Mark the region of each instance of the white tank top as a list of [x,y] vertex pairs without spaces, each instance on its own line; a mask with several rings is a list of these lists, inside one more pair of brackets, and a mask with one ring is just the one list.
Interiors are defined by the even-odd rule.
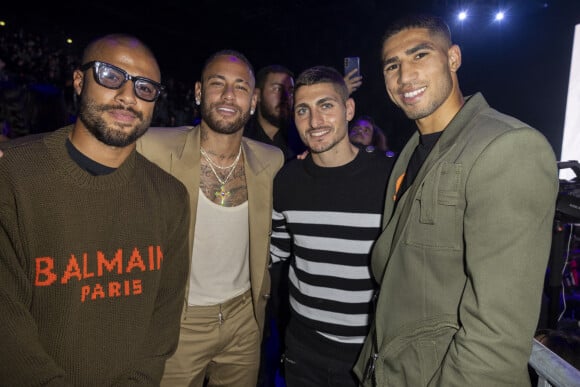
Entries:
[[250,289],[249,258],[249,236],[248,205],[247,201],[235,207],[226,207],[218,205],[209,200],[200,189],[197,210],[190,275],[188,304],[202,306],[220,304]]

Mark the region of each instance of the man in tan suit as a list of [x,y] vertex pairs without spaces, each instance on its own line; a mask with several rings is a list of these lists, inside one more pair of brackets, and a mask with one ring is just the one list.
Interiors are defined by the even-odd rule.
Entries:
[[167,361],[162,386],[202,386],[206,378],[209,385],[256,386],[260,356],[260,345],[264,321],[265,306],[270,293],[270,281],[268,272],[269,254],[269,237],[272,208],[272,187],[273,177],[283,164],[283,153],[277,148],[243,137],[243,128],[256,107],[254,72],[250,63],[240,52],[225,50],[212,55],[204,65],[201,81],[195,84],[196,103],[201,106],[202,120],[199,126],[175,128],[152,128],[137,144],[138,151],[183,182],[189,192],[191,203],[191,219],[189,241],[192,260],[177,352]]

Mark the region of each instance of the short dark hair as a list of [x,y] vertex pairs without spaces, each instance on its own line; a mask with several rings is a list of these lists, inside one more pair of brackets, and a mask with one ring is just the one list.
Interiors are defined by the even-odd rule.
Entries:
[[450,28],[443,18],[434,15],[422,14],[408,14],[398,19],[388,27],[383,36],[383,43],[392,36],[404,30],[415,28],[423,28],[428,30],[433,35],[443,36],[450,46],[452,43]]
[[296,80],[295,87],[295,93],[301,86],[309,86],[321,83],[331,83],[342,98],[343,102],[346,102],[349,97],[349,94],[347,86],[341,73],[329,66],[315,66],[303,71]]
[[274,64],[273,65],[269,65],[262,68],[257,72],[256,77],[256,87],[260,89],[264,87],[265,82],[268,75],[274,73],[284,73],[294,79],[294,73],[286,67],[282,65]]
[[255,74],[254,69],[251,63],[244,54],[238,51],[230,49],[224,49],[219,51],[218,51],[210,56],[205,62],[202,69],[201,73],[202,77],[208,65],[212,62],[218,57],[223,56],[232,56],[240,60],[247,65],[253,76]]

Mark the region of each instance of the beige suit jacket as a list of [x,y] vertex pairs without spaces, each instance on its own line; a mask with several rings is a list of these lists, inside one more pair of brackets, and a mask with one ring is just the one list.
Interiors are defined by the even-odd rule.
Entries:
[[[254,313],[261,333],[263,331],[266,302],[270,295],[270,279],[268,270],[269,260],[269,247],[271,228],[273,178],[284,162],[283,155],[278,148],[243,137],[242,148],[248,193],[249,228],[250,244],[250,276]],[[150,128],[137,142],[137,151],[178,179],[185,185],[190,195],[191,217],[189,236],[189,250],[191,255],[193,245],[200,180],[200,128],[195,127]]]

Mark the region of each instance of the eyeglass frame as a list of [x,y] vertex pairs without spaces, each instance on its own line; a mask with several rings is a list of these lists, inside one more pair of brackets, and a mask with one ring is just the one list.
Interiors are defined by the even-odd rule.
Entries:
[[[116,66],[106,62],[98,61],[90,61],[80,66],[79,69],[84,72],[90,68],[94,69],[93,70],[93,75],[96,83],[108,89],[117,90],[121,88],[129,80],[133,82],[133,91],[136,97],[144,101],[149,102],[156,102],[161,94],[162,91],[165,90],[165,86],[158,82],[152,80],[146,77],[138,76],[132,76],[126,71]],[[108,86],[101,83],[98,72],[100,66],[107,66],[119,72],[124,75],[124,79],[118,87],[112,87]],[[143,98],[137,93],[136,86],[136,81],[145,81],[150,83],[156,88],[157,92],[156,97],[152,100],[148,100]]]

